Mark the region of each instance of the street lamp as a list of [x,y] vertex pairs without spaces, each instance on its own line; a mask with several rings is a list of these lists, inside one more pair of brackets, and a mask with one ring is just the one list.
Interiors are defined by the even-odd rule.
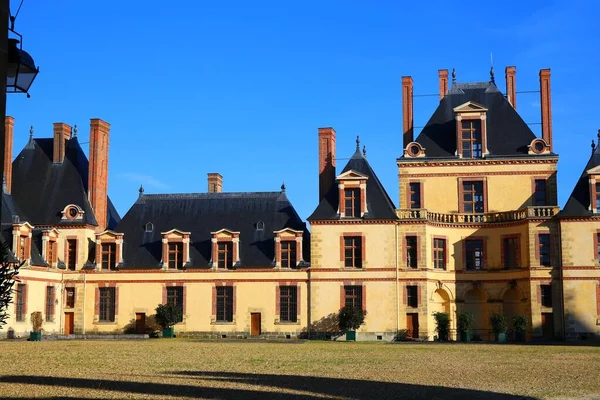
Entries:
[[32,58],[27,52],[22,49],[22,36],[14,31],[14,18],[11,16],[11,27],[8,29],[20,38],[8,38],[7,70],[6,93],[26,93],[28,98],[30,97],[28,92],[34,80],[39,72],[39,67],[36,67]]

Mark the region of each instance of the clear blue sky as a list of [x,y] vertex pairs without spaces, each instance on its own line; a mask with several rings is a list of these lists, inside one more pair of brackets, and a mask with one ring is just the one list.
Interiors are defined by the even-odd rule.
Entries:
[[[300,2],[228,1],[41,1],[25,0],[15,26],[24,37],[24,46],[42,70],[31,90],[31,97],[8,95],[7,115],[15,117],[14,158],[27,141],[30,124],[35,127],[35,137],[51,137],[54,121],[79,126],[80,141],[88,142],[90,118],[102,118],[111,124],[109,193],[122,216],[136,200],[141,183],[148,193],[207,191],[206,172],[221,172],[225,191],[276,191],[285,180],[288,195],[303,219],[315,209],[318,197],[317,128],[332,125],[337,131],[337,157],[349,157],[354,150],[356,134],[367,147],[369,160],[397,206],[398,190],[396,159],[402,152],[401,75],[413,75],[416,94],[438,93],[437,69],[456,67],[459,81],[487,81],[492,51],[498,86],[504,92],[504,66],[517,65],[517,90],[539,90],[538,70],[551,67],[555,151],[559,153],[559,202],[563,206],[590,153],[590,144],[600,126],[600,1],[572,1],[480,2],[476,3],[420,1],[409,2],[307,1]],[[520,94],[516,106],[526,122],[539,122],[539,94]],[[439,102],[435,97],[415,99],[415,126],[423,126]],[[12,0],[13,14],[20,1]],[[531,126],[539,136],[539,125]]]

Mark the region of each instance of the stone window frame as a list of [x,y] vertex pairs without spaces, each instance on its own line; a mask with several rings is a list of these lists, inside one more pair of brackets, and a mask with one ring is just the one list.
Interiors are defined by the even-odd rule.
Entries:
[[180,230],[176,228],[170,230],[165,232],[161,232],[162,253],[161,266],[163,271],[174,271],[179,270],[176,265],[174,269],[169,267],[169,244],[174,243],[182,243],[182,258],[181,269],[185,269],[190,265],[189,246],[191,237],[191,233]]
[[[456,156],[461,159],[481,159],[486,157],[489,153],[487,146],[487,113],[488,109],[482,105],[472,101],[469,101],[454,108],[453,110],[455,114],[456,128]],[[481,138],[482,152],[481,157],[463,157],[462,154],[461,141],[462,125],[462,121],[467,121],[470,120],[481,120]]]
[[95,235],[95,262],[96,266],[95,269],[99,271],[102,270],[102,253],[103,255],[102,246],[104,244],[115,244],[115,258],[114,265],[109,265],[108,270],[117,270],[123,261],[123,254],[124,234],[115,232],[111,230],[106,230]]
[[224,242],[232,242],[232,269],[241,264],[240,255],[240,232],[237,232],[224,228],[211,233],[211,260],[209,264],[214,270],[225,271],[229,269],[225,267],[219,267],[218,262],[218,244]]
[[[336,180],[338,183],[338,195],[339,199],[338,203],[338,215],[343,219],[352,219],[363,218],[366,213],[368,213],[367,200],[367,195],[366,191],[367,187],[368,176],[353,170],[349,170],[337,176]],[[360,189],[360,217],[349,216],[345,216],[345,189]]]
[[303,261],[303,230],[296,230],[289,228],[285,228],[278,231],[274,231],[275,258],[274,261],[275,267],[282,268],[281,263],[281,243],[287,241],[296,243],[296,254],[295,267],[301,265]]
[[[13,223],[13,231],[12,229],[13,243],[12,250],[15,256],[21,261],[25,261],[26,265],[30,265],[31,261],[32,235],[33,230],[33,226],[27,222],[21,223]],[[25,257],[22,260],[19,256],[23,253]],[[22,247],[21,240],[24,239],[24,244]]]
[[50,229],[42,230],[42,247],[41,251],[44,259],[50,267],[56,267],[58,262],[58,247],[59,231],[55,228]]

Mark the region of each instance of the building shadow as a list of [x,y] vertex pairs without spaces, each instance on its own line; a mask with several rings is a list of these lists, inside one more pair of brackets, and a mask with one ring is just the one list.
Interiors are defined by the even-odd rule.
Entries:
[[[27,385],[38,385],[69,388],[110,391],[124,394],[144,394],[160,396],[173,396],[193,398],[243,399],[313,399],[331,396],[340,398],[367,399],[375,398],[382,399],[432,399],[436,398],[453,399],[485,399],[489,400],[510,399],[534,399],[530,397],[476,390],[398,383],[305,376],[240,373],[207,371],[184,371],[172,371],[173,377],[199,380],[197,385],[147,382],[137,382],[113,380],[99,380],[87,378],[73,378],[25,375],[5,375],[0,377],[0,382]],[[247,385],[254,388],[245,389],[232,387],[206,387],[201,383],[206,380]],[[44,399],[73,398],[55,396]],[[264,390],[265,386],[271,390]],[[301,393],[289,393],[295,391]]]

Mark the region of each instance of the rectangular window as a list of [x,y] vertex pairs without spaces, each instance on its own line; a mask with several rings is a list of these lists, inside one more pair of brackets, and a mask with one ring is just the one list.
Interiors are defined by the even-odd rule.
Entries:
[[218,268],[232,268],[233,264],[233,242],[218,242],[217,246],[218,260]]
[[465,239],[465,264],[466,270],[480,270],[484,268],[484,241],[481,239]]
[[536,179],[534,182],[534,206],[543,206],[547,205],[547,198],[546,179]]
[[463,181],[462,184],[462,189],[463,213],[484,213],[484,183],[481,181]]
[[219,322],[233,322],[233,286],[218,286],[216,296],[216,310],[217,308],[216,320]]
[[279,298],[280,306],[280,322],[297,322],[297,286],[280,286],[280,300]]
[[363,289],[361,285],[349,285],[344,287],[344,294],[345,292],[344,301],[344,307],[355,307],[362,308],[362,289]]
[[47,244],[47,256],[46,261],[50,263],[54,263],[56,262],[57,250],[57,242],[55,241],[49,241]]
[[409,185],[410,195],[409,193],[410,199],[410,203],[409,208],[414,209],[418,209],[422,208],[421,197],[421,183],[419,182],[411,182]]
[[115,322],[115,296],[116,288],[112,287],[99,288],[99,322]]
[[418,259],[417,236],[406,236],[405,240],[406,248],[406,264],[407,268],[417,268],[418,263]]
[[66,308],[74,308],[75,306],[75,288],[73,287],[67,287],[65,292],[66,298],[65,303],[66,301]]
[[47,286],[46,291],[46,322],[51,322],[54,320],[55,302],[55,287],[53,286]]
[[183,264],[183,242],[175,242],[173,243],[168,243],[168,268],[173,269],[178,269],[182,268]]
[[183,304],[184,300],[183,287],[179,286],[177,287],[167,287],[167,304],[175,307],[181,314],[183,317]]
[[279,244],[281,244],[281,268],[291,268],[296,266],[296,241],[283,241]]
[[406,287],[407,293],[407,306],[410,307],[417,308],[418,306],[418,287],[415,285],[411,285]]
[[540,265],[549,267],[551,266],[550,247],[550,234],[539,234],[538,237],[539,255]]
[[519,245],[519,237],[506,237],[502,239],[503,263],[503,268],[514,268],[519,266],[519,254],[518,254],[520,246]]
[[77,239],[67,239],[66,243],[67,247],[67,268],[70,270],[75,270],[76,268],[77,250]]
[[16,304],[15,313],[16,321],[21,322],[25,321],[25,292],[26,291],[25,284],[18,284],[16,291]]
[[463,158],[482,158],[482,140],[481,119],[476,119],[474,120],[461,120],[460,139],[460,151]]
[[598,233],[596,233],[596,243],[595,247],[596,247],[595,251],[596,255],[596,259],[600,264],[600,232]]
[[29,239],[25,236],[20,236],[19,239],[19,259],[24,261],[27,257],[27,239]]
[[439,269],[446,269],[446,239],[438,238],[434,238],[433,243],[434,264],[434,268]]
[[361,216],[360,197],[360,188],[353,188],[351,189],[344,189],[344,216],[349,217],[353,217],[358,218]]
[[344,247],[344,266],[348,268],[362,268],[362,237],[358,236],[354,236],[350,237],[343,237]]
[[600,183],[595,183],[595,190],[596,212],[600,212]]
[[544,307],[551,307],[553,306],[552,299],[552,290],[551,285],[540,285],[541,295],[541,305]]
[[100,245],[102,246],[101,251],[102,255],[101,266],[102,269],[112,269],[115,267],[116,257],[116,243],[104,243]]

